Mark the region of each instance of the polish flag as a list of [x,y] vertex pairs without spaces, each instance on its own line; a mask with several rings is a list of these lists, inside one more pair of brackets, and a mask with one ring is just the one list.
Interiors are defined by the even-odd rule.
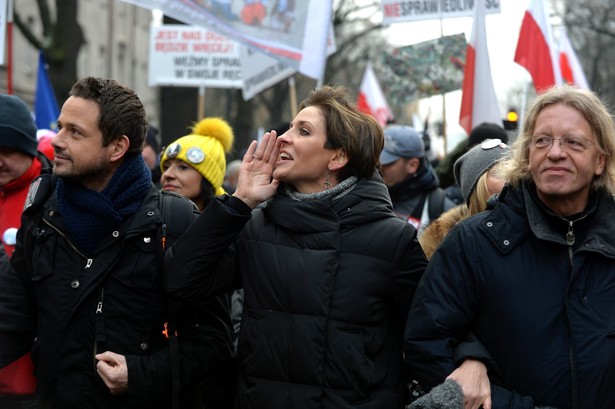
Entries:
[[491,74],[490,61],[487,44],[484,1],[477,1],[476,4],[470,43],[467,46],[462,93],[460,116],[460,124],[468,134],[478,125],[484,122],[488,122],[502,125],[502,120]]
[[561,28],[559,32],[559,60],[562,76],[564,82],[575,85],[580,88],[586,89],[590,89],[589,85],[586,78],[581,65],[564,28]]
[[551,27],[548,21],[546,12],[543,0],[531,0],[523,19],[514,59],[514,61],[526,68],[530,74],[537,92],[539,92],[551,86],[562,84],[561,72],[559,68],[559,62],[558,53],[554,45]]
[[394,119],[391,109],[390,109],[370,63],[368,63],[366,67],[364,75],[361,82],[358,101],[358,107],[359,111],[365,113],[374,117],[381,126],[386,125],[388,121]]

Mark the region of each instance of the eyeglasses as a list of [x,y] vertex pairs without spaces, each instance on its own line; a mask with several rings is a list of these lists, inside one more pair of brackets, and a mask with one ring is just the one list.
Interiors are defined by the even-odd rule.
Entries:
[[534,137],[532,141],[532,146],[537,149],[550,149],[553,145],[554,141],[559,141],[561,148],[571,151],[578,152],[584,152],[588,147],[594,143],[594,142],[588,139],[580,137],[568,137],[556,138],[549,136],[540,136],[538,137]]

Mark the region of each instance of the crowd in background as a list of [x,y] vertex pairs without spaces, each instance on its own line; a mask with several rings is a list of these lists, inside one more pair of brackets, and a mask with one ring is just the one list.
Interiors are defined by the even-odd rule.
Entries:
[[306,95],[290,123],[275,127],[245,148],[234,146],[234,131],[223,118],[204,118],[188,127],[189,131],[162,148],[158,130],[149,123],[141,101],[131,89],[111,79],[87,77],[75,83],[59,115],[57,132],[37,130],[27,105],[16,96],[0,95],[0,374],[0,407],[5,408],[445,408],[612,408],[615,404],[615,306],[615,248],[611,240],[615,213],[615,127],[610,113],[596,94],[569,86],[557,86],[540,93],[527,109],[521,129],[512,142],[500,124],[478,123],[464,141],[436,163],[432,159],[422,131],[401,123],[382,127],[371,117],[360,112],[346,87],[327,84]]

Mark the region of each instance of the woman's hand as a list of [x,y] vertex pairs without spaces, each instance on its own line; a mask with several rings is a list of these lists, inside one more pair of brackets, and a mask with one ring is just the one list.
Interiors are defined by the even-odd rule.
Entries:
[[460,366],[447,377],[447,379],[454,379],[460,384],[464,393],[464,409],[477,409],[482,406],[485,409],[491,409],[492,405],[490,391],[490,384],[486,367],[481,361],[469,359],[463,362]]
[[243,158],[239,173],[237,187],[233,195],[241,200],[252,208],[265,201],[274,195],[280,182],[272,178],[273,171],[279,155],[280,144],[277,141],[277,135],[275,131],[264,133],[264,135],[260,143],[253,141],[248,148],[246,153]]

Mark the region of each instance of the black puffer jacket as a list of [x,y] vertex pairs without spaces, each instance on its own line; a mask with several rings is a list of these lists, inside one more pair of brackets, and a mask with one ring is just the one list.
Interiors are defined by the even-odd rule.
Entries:
[[245,299],[239,343],[240,384],[239,399],[242,408],[403,408],[404,391],[402,347],[405,317],[426,261],[416,238],[415,229],[397,218],[392,211],[385,186],[379,176],[362,180],[346,195],[336,200],[329,198],[299,202],[281,192],[263,208],[256,208],[250,217],[233,213],[224,203],[230,199],[215,201],[166,255],[166,268],[174,272],[173,279],[166,280],[167,287],[176,296],[194,298],[214,292],[226,292],[242,280]]
[[[612,196],[604,192],[593,193],[585,212],[570,219],[576,221],[572,225],[548,210],[538,199],[533,185],[527,183],[517,190],[506,186],[499,197],[500,202],[495,209],[472,217],[454,227],[434,254],[418,289],[408,320],[405,345],[406,358],[423,384],[429,388],[443,381],[453,368],[452,345],[471,329],[487,349],[502,374],[492,389],[494,408],[531,408],[535,405],[556,407],[561,409],[576,408],[606,409],[615,407],[615,248],[613,242],[615,204]],[[570,229],[575,235],[574,245],[567,244],[566,236]]]
[[[169,314],[168,299],[160,284],[162,253],[160,229],[159,193],[153,185],[140,209],[99,245],[93,257],[88,258],[79,253],[63,234],[64,229],[55,194],[43,205],[42,218],[31,216],[29,224],[23,227],[28,233],[27,237],[20,231],[16,250],[11,260],[16,272],[8,270],[0,277],[0,281],[11,290],[0,295],[0,367],[29,350],[35,337],[33,349],[41,408],[169,408],[171,404],[171,364],[169,343],[162,333]],[[198,317],[209,330],[207,334],[190,333],[197,312],[195,306],[185,306],[186,313],[175,319],[180,336],[182,353],[189,365],[182,365],[182,379],[201,380],[207,368],[199,367],[199,363],[217,365],[232,358],[228,306],[220,300],[210,301],[205,314]],[[107,350],[127,356],[129,393],[113,397],[96,372],[95,354]],[[190,340],[199,338],[199,346]]]

